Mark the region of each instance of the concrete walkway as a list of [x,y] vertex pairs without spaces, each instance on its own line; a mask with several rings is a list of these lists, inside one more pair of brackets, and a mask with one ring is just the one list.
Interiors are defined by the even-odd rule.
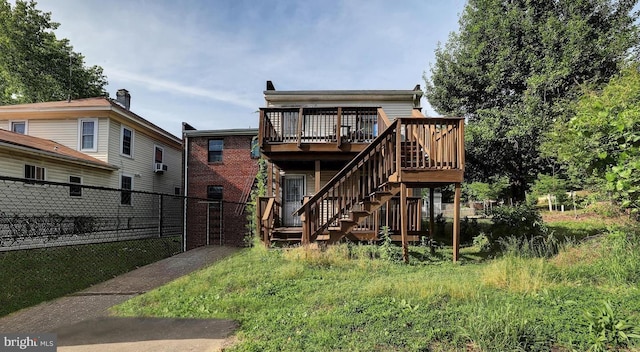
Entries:
[[236,252],[237,248],[207,246],[191,250],[140,268],[71,295],[30,307],[0,318],[0,333],[37,333],[48,332],[58,334],[58,347],[59,351],[216,351],[220,349],[225,339],[231,335],[236,327],[236,323],[228,320],[198,319],[128,318],[108,317],[108,308],[188,274]]

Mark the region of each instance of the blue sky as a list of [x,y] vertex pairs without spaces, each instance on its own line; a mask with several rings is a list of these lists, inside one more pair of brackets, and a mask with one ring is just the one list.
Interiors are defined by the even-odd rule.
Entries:
[[[199,0],[166,1],[146,0],[40,0],[37,8],[52,13],[52,19],[62,25],[56,32],[58,38],[68,38],[76,51],[85,55],[86,64],[102,66],[109,82],[107,89],[113,98],[117,89],[126,88],[132,95],[131,110],[180,137],[182,121],[200,129],[256,128],[258,123],[257,109],[264,105],[263,91],[267,80],[272,80],[277,90],[370,89],[412,89],[417,83],[424,87],[422,75],[434,61],[434,51],[439,42],[446,42],[449,32],[458,30],[458,18],[464,7],[464,0],[439,1],[431,0],[335,0],[309,1],[277,0]],[[435,114],[425,102],[426,114]]]

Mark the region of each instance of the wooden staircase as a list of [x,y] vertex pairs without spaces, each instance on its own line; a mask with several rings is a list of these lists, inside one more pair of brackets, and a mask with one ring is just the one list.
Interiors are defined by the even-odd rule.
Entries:
[[[352,230],[359,224],[375,212],[392,198],[398,195],[400,188],[399,184],[386,183],[377,190],[366,197],[353,209],[348,211],[346,217],[339,220],[339,226],[335,227],[329,227],[328,236],[318,236],[315,240],[325,240],[329,243],[334,243],[345,237],[353,241],[361,241],[363,237],[352,234]],[[377,236],[375,234],[367,240],[376,240]]]

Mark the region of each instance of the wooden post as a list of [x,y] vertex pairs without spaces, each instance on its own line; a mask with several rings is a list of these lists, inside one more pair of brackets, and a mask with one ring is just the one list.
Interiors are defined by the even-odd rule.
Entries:
[[273,192],[273,188],[274,172],[273,163],[269,161],[267,161],[267,193],[266,195],[270,197],[274,196]]
[[435,248],[433,244],[434,239],[435,219],[435,213],[434,198],[435,190],[432,186],[429,189],[429,230],[430,244],[430,248],[431,254],[435,254]]
[[335,129],[336,129],[336,141],[338,148],[340,148],[342,143],[341,129],[342,121],[342,108],[338,106],[337,113],[337,117]]
[[320,167],[321,169],[320,160],[316,160],[315,163],[315,189],[314,194],[318,192],[319,191],[321,186],[320,179],[321,172]]
[[265,114],[263,109],[260,109],[259,125],[258,136],[258,142],[259,148],[263,148],[263,142],[265,134],[264,135],[265,125]]
[[304,110],[302,107],[299,109],[299,113],[297,123],[297,147],[300,148],[301,144],[302,130],[303,122]]
[[407,194],[407,188],[405,183],[401,183],[401,187],[400,194],[401,197],[400,202],[400,215],[401,227],[402,251],[403,260],[406,264],[409,262],[408,247],[408,239],[407,241],[408,233],[408,217]]
[[453,226],[453,261],[457,262],[459,258],[460,219],[460,205],[461,187],[461,183],[455,183],[454,213]]

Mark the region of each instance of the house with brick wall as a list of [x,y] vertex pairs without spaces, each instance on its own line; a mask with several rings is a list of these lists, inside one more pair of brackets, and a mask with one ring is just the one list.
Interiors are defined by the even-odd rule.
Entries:
[[185,237],[184,241],[186,250],[205,245],[242,245],[244,238],[248,231],[246,207],[258,170],[259,151],[256,146],[258,129],[198,130],[183,122],[183,139],[185,148],[184,189],[188,199],[185,206]]

